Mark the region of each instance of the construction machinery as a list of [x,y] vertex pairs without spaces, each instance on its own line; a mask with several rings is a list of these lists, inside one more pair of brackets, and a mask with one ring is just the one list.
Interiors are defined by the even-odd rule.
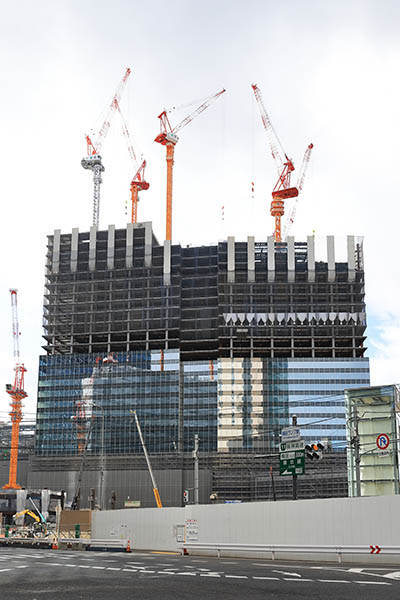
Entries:
[[310,143],[305,152],[301,168],[299,173],[297,187],[299,194],[295,198],[285,223],[283,235],[285,240],[290,233],[295,217],[300,193],[302,190],[305,178],[307,168],[310,158],[313,147],[313,143]]
[[152,483],[154,496],[156,502],[157,508],[162,508],[162,504],[160,496],[156,482],[151,465],[150,459],[147,451],[139,421],[137,415],[136,410],[130,412],[134,415],[136,425],[145,457],[150,476]]
[[100,153],[102,145],[110,127],[111,120],[121,99],[122,94],[131,71],[128,67],[114,94],[106,112],[102,125],[94,143],[92,141],[89,135],[85,136],[87,144],[87,156],[81,160],[82,167],[93,172],[94,193],[93,194],[93,225],[98,226],[99,222],[100,196],[100,186],[102,182],[101,174],[105,169],[102,163],[102,159]]
[[222,95],[227,90],[223,89],[221,91],[205,99],[202,104],[181,121],[180,123],[172,127],[168,117],[168,113],[175,109],[165,109],[157,116],[160,120],[160,132],[156,137],[154,141],[166,147],[167,177],[166,206],[166,240],[172,240],[172,193],[173,175],[174,153],[175,146],[179,140],[177,133],[211,105],[210,104]]
[[[304,169],[295,187],[291,187],[291,175],[295,168],[292,160],[287,156],[273,127],[271,121],[264,105],[260,90],[256,84],[252,84],[252,88],[260,111],[262,122],[267,134],[270,147],[278,173],[278,180],[272,192],[271,214],[275,219],[275,223],[274,238],[276,242],[282,242],[281,227],[281,219],[284,214],[284,203],[286,199],[295,198],[298,196],[304,181],[305,169],[308,163],[313,144],[309,145],[306,151],[305,159],[307,158],[306,162],[303,161]],[[301,187],[299,188],[301,182]]]
[[128,152],[132,162],[135,173],[130,185],[131,199],[131,223],[137,223],[137,215],[139,196],[139,191],[145,190],[149,189],[149,183],[145,181],[144,172],[145,174],[146,160],[142,160],[141,164],[139,165],[126,121],[117,99],[114,99],[115,107],[119,114],[121,119],[122,131],[127,143]]
[[20,334],[17,307],[17,289],[10,289],[11,296],[12,318],[13,349],[14,361],[15,365],[14,369],[15,373],[14,384],[6,384],[6,391],[12,397],[10,402],[11,410],[9,414],[11,418],[12,427],[11,436],[11,444],[9,474],[9,482],[2,489],[22,489],[17,483],[18,454],[19,438],[19,429],[22,418],[22,400],[28,396],[24,389],[24,377],[26,370],[24,366],[20,361],[19,338]]

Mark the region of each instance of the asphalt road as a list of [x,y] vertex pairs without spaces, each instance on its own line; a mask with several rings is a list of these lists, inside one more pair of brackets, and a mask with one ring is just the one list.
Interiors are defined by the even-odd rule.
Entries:
[[221,559],[189,556],[185,557],[167,553],[138,553],[58,551],[0,547],[0,596],[2,600],[43,600],[56,598],[60,600],[155,600],[191,600],[212,598],[241,600],[292,599],[354,600],[355,595],[363,600],[373,599],[398,600],[400,596],[400,572],[393,566],[374,568],[363,566],[343,566],[312,563],[296,563],[250,559]]

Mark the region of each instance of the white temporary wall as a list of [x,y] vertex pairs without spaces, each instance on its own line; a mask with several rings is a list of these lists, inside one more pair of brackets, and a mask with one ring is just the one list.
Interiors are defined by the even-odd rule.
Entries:
[[[190,521],[195,524],[194,537],[192,531],[192,541],[207,542],[227,543],[309,545],[378,545],[382,547],[400,545],[400,496],[384,496],[380,497],[345,498],[235,504],[191,505],[184,508],[147,509],[128,509],[93,513],[92,537],[98,539],[124,537],[130,538],[133,548],[153,550],[178,550],[181,545],[179,540],[186,522]],[[372,558],[380,559],[384,557],[384,549],[381,556]]]

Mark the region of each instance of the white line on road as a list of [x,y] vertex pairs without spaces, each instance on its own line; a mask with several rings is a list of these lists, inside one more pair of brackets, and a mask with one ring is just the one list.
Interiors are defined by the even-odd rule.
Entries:
[[225,575],[226,578],[240,578],[245,579],[243,578],[247,579],[248,578],[247,576],[235,575]]
[[154,573],[157,571],[149,570],[143,570],[139,572],[142,574],[150,573]]
[[107,571],[108,570],[118,571],[122,569],[121,568],[111,567],[107,567]]
[[347,580],[324,580],[318,579],[317,581],[321,582],[334,583],[351,583],[351,581]]
[[200,576],[207,577],[221,577],[221,575],[212,573],[201,573]]
[[8,568],[4,569],[0,569],[0,572],[10,571],[11,569],[12,568]]
[[178,572],[180,573],[176,573],[176,575],[191,576],[196,576],[196,573],[190,572]]
[[92,567],[89,565],[79,565],[79,568],[83,568],[88,569]]
[[359,584],[376,585],[391,585],[391,584],[386,582],[370,581],[356,581],[354,582]]
[[175,575],[176,573],[168,571],[158,571],[159,575],[160,574]]
[[97,569],[105,569],[105,567],[103,566],[93,566],[90,568]]
[[274,580],[279,581],[280,579],[276,577],[258,576],[253,576],[252,579],[269,580]]
[[298,583],[296,582],[310,582],[315,581],[312,579],[307,579],[303,578],[299,579],[289,578],[283,578],[284,581],[290,581]]

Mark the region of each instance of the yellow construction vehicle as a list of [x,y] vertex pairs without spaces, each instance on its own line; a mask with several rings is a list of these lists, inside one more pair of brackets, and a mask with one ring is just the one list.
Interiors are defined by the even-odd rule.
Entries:
[[14,522],[19,518],[23,517],[23,527],[28,528],[33,535],[34,536],[42,536],[47,534],[47,524],[44,518],[41,514],[39,515],[28,509],[25,509],[13,515]]

